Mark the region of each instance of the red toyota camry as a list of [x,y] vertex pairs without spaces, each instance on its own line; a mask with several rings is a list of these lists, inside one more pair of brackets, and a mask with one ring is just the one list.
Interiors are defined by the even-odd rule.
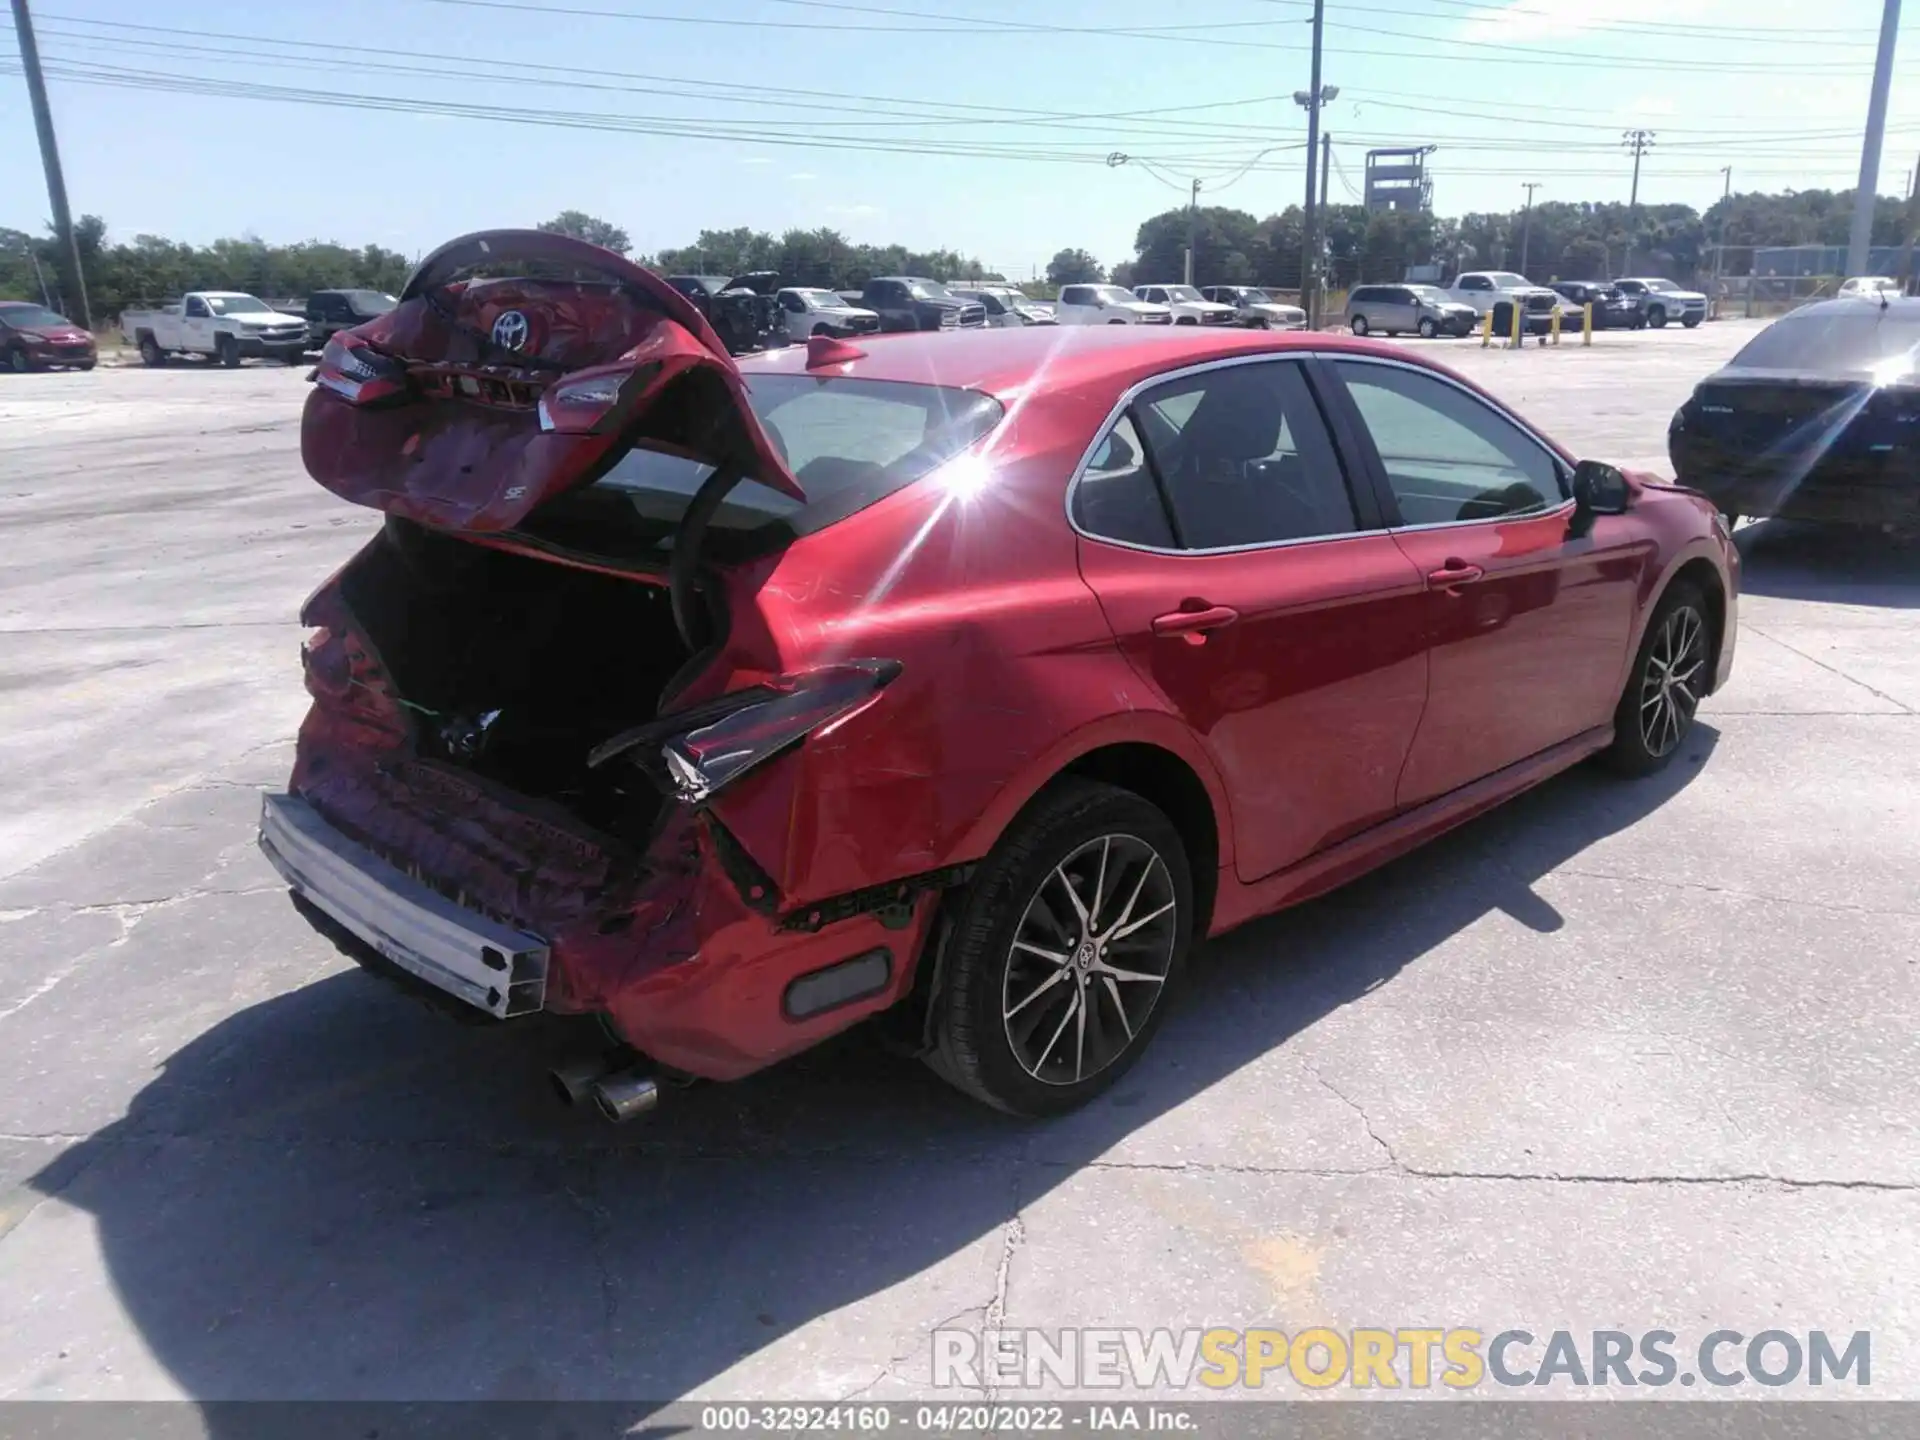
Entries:
[[1347,880],[1591,755],[1638,774],[1667,762],[1732,662],[1739,560],[1712,506],[1694,493],[1572,458],[1506,408],[1413,351],[1328,335],[1089,326],[813,342],[736,361],[682,296],[618,256],[554,236],[489,231],[430,255],[392,312],[330,341],[304,414],[303,458],[320,484],[388,515],[383,531],[307,602],[306,684],[313,698],[288,791],[265,798],[260,841],[311,920],[371,966],[505,1021],[541,1011],[598,1015],[621,1047],[558,1073],[564,1091],[620,1119],[652,1104],[662,1077],[738,1078],[887,1010],[942,1075],[985,1102],[1026,1115],[1068,1110],[1110,1084],[1141,1054],[1175,998],[1191,944]]

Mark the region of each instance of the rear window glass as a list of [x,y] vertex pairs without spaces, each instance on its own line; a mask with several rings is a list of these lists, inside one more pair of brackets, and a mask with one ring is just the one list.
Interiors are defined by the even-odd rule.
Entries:
[[1841,311],[1805,312],[1782,318],[1749,343],[1731,362],[1736,367],[1822,372],[1870,370],[1901,355],[1920,359],[1920,313],[1896,311],[1873,305]]
[[[714,531],[756,531],[775,525],[802,533],[831,524],[924,476],[989,433],[1004,415],[1000,402],[980,392],[906,382],[796,375],[755,375],[748,378],[750,405],[808,497],[804,503],[754,481],[743,481],[730,491],[710,525]],[[674,527],[713,468],[681,457],[634,449],[587,490],[559,497],[528,518],[524,531],[596,551],[666,550]],[[586,533],[591,527],[616,526],[621,535]]]

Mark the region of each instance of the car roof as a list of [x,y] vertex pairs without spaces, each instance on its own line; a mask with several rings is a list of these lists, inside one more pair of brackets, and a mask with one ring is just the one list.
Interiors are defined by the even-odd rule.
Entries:
[[846,341],[861,357],[814,372],[806,371],[808,347],[794,345],[740,357],[739,368],[750,384],[757,374],[831,374],[863,379],[918,383],[977,390],[1007,400],[1039,382],[1055,390],[1106,383],[1120,389],[1163,371],[1242,355],[1302,353],[1309,350],[1371,355],[1439,369],[1398,346],[1331,333],[1304,333],[1194,327],[1068,326],[1003,329],[985,328],[956,333],[912,332]]
[[1920,319],[1920,297],[1894,296],[1886,296],[1883,303],[1880,297],[1863,297],[1833,298],[1814,302],[1791,311],[1778,318],[1782,320],[1818,314],[1860,314],[1864,305],[1903,317]]

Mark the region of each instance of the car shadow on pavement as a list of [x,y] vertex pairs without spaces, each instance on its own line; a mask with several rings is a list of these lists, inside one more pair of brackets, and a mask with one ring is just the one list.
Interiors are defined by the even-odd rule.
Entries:
[[1847,527],[1772,520],[1747,525],[1735,533],[1743,561],[1742,590],[1745,594],[1791,599],[1890,608],[1920,607],[1920,532],[1886,533],[1877,528]]
[[[1198,953],[1189,990],[1140,1065],[1088,1110],[1049,1125],[1022,1124],[972,1104],[860,1031],[745,1083],[668,1091],[655,1115],[619,1130],[553,1102],[542,1072],[582,1044],[573,1023],[461,1027],[360,972],[343,972],[232,1014],[165,1060],[122,1118],[66,1151],[31,1183],[89,1222],[116,1296],[165,1384],[202,1400],[672,1399],[697,1391],[737,1398],[829,1398],[927,1388],[930,1328],[997,1320],[1019,1210],[1149,1130],[1161,1144],[1235,1146],[1237,1122],[1256,1119],[1288,1042],[1497,909],[1542,932],[1567,923],[1533,888],[1545,875],[1669,801],[1699,772],[1718,736],[1701,724],[1665,773],[1627,784],[1584,766],[1338,893],[1241,929]],[[1206,1093],[1241,1071],[1230,1111]],[[1301,1170],[1332,1163],[1302,1152]]]

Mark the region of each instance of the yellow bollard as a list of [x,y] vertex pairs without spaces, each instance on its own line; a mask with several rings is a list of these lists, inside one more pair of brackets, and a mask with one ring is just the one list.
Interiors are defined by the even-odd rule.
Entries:
[[1520,348],[1524,344],[1522,330],[1523,323],[1522,314],[1522,308],[1517,302],[1512,305],[1513,322],[1510,343],[1512,348]]
[[1556,305],[1550,316],[1550,343],[1556,346],[1560,343],[1561,335],[1561,309]]
[[1591,300],[1583,306],[1583,345],[1591,347],[1592,341],[1593,306]]
[[1483,348],[1489,348],[1491,343],[1493,320],[1492,310],[1490,310],[1483,316],[1482,335]]

